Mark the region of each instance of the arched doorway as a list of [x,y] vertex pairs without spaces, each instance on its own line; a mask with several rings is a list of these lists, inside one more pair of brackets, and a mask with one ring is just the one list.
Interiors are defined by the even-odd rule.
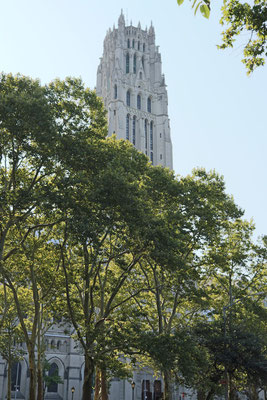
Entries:
[[58,366],[56,363],[52,363],[50,366],[48,373],[48,377],[47,392],[50,393],[57,393],[58,391],[58,384],[60,380],[60,378],[58,372]]

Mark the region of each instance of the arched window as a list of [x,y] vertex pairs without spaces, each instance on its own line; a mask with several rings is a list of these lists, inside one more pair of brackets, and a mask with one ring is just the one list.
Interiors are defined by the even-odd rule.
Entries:
[[126,102],[127,106],[130,106],[130,90],[128,90],[126,94]]
[[57,383],[59,375],[58,374],[58,367],[56,363],[52,363],[49,369],[48,373],[48,377],[51,378],[50,383],[47,388],[47,392],[52,393],[50,392],[57,393],[58,391],[58,383]]
[[134,146],[136,143],[136,116],[133,117],[132,130],[132,142]]
[[140,72],[139,77],[139,79],[142,79],[142,72]]
[[142,56],[142,66],[144,70],[144,56]]
[[127,42],[127,48],[130,48],[130,39],[128,39]]
[[143,45],[143,52],[145,52],[145,42]]
[[134,54],[133,63],[133,73],[136,74],[136,63],[137,59],[136,54]]
[[150,125],[150,150],[153,151],[153,123],[151,120]]
[[57,349],[60,350],[61,350],[61,341],[58,341],[57,344]]
[[132,48],[135,48],[135,40],[133,38],[132,43]]
[[141,107],[141,97],[139,93],[137,96],[137,107],[140,111]]
[[142,380],[142,399],[152,398],[152,392],[150,390],[150,380]]
[[55,342],[53,339],[50,344],[51,349],[55,349]]
[[11,391],[20,391],[21,375],[21,365],[19,362],[12,364],[11,373]]
[[118,92],[116,83],[114,86],[114,99],[117,99]]
[[129,53],[127,53],[126,56],[126,73],[129,73],[130,65],[130,60]]
[[151,112],[151,99],[152,98],[148,97],[147,102],[147,110],[150,114]]
[[162,398],[162,385],[160,380],[155,380],[154,383],[154,396],[155,400]]
[[131,115],[127,114],[126,119],[126,140],[129,140],[130,138],[130,131],[129,133],[130,125],[130,116]]
[[148,142],[148,122],[149,121],[145,120],[145,153],[147,156]]
[[63,352],[67,352],[67,341],[64,341],[62,350]]
[[138,51],[140,51],[140,41],[138,41]]

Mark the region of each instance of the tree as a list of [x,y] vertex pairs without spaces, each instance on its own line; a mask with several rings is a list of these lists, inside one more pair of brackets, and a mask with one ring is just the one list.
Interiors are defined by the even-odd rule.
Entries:
[[4,283],[0,288],[0,313],[1,317],[0,322],[0,353],[3,358],[7,361],[7,374],[8,378],[7,387],[7,400],[11,400],[11,373],[13,364],[18,361],[22,359],[25,352],[18,344],[23,341],[23,335],[20,328],[18,321],[16,308],[12,294]]
[[[107,380],[108,374],[128,375],[127,365],[119,359],[119,355],[134,357],[144,352],[163,374],[165,382],[165,400],[171,399],[171,384],[175,375],[179,379],[181,370],[185,378],[189,375],[184,355],[190,358],[191,365],[197,365],[203,352],[197,345],[193,346],[188,328],[193,318],[200,316],[202,310],[216,309],[216,302],[231,304],[233,296],[244,297],[254,281],[260,289],[259,264],[263,265],[266,255],[266,248],[252,245],[249,239],[250,225],[239,222],[242,213],[225,191],[223,180],[215,173],[197,169],[192,176],[177,178],[167,169],[151,166],[145,156],[139,152],[127,141],[117,141],[114,137],[106,138],[107,126],[103,105],[93,92],[85,88],[80,80],[68,78],[64,81],[56,81],[45,87],[27,78],[2,75],[0,82],[0,160],[0,278],[4,288],[13,298],[18,318],[16,322],[24,336],[29,356],[30,382],[30,400],[35,400],[37,387],[37,400],[43,399],[43,379],[44,359],[43,336],[51,318],[61,310],[66,310],[76,332],[75,337],[83,351],[85,361],[83,400],[91,400],[93,374],[96,370],[97,396],[104,400],[108,397]],[[238,271],[250,262],[250,276],[244,276]],[[220,297],[222,291],[220,285],[228,287],[226,297]],[[2,306],[3,316],[8,312],[4,300]],[[203,355],[208,358],[210,354],[206,345]],[[37,346],[37,364],[34,358]]]
[[[222,389],[219,382],[224,381],[226,398],[234,399],[236,391],[243,391],[252,382],[260,387],[266,379],[266,311],[263,306],[263,301],[266,296],[266,249],[265,240],[260,244],[255,245],[252,240],[253,224],[238,219],[234,222],[226,223],[214,243],[208,250],[204,259],[206,270],[207,283],[205,289],[209,299],[208,303],[209,307],[204,314],[194,321],[193,326],[195,330],[195,341],[208,350],[206,367],[201,366],[193,385],[209,398]],[[206,377],[203,384],[203,373]]]
[[[254,0],[252,4],[241,0],[227,0],[223,2],[221,10],[222,14],[220,21],[221,25],[226,25],[226,29],[222,33],[222,44],[217,47],[220,49],[225,49],[234,46],[234,43],[240,34],[247,35],[247,43],[244,47],[243,53],[244,57],[242,61],[246,67],[248,75],[254,71],[257,67],[265,64],[265,59],[267,55],[267,5],[266,0]],[[212,1],[210,0],[194,0],[192,7],[195,8],[195,14],[199,8],[205,18],[209,18]],[[177,0],[178,4],[182,4],[184,0]]]
[[[0,80],[0,127],[1,131],[0,140],[0,195],[1,199],[0,214],[0,269],[1,279],[9,288],[13,294],[22,330],[24,334],[29,356],[30,384],[30,400],[35,399],[35,391],[36,373],[34,355],[34,334],[30,338],[24,319],[26,310],[21,309],[19,300],[20,292],[18,287],[20,282],[14,278],[14,259],[22,249],[31,233],[48,225],[39,220],[41,207],[45,203],[44,190],[53,171],[52,162],[54,155],[54,150],[51,144],[55,141],[56,133],[54,128],[53,117],[46,96],[46,91],[39,83],[28,78],[2,74]],[[36,218],[32,218],[35,213]]]
[[[55,260],[51,261],[51,253],[54,246],[51,228],[62,222],[58,216],[53,199],[59,197],[55,190],[54,180],[65,177],[61,162],[66,136],[72,147],[71,151],[73,155],[79,146],[79,157],[82,157],[82,149],[77,138],[85,134],[95,140],[105,137],[106,120],[103,105],[94,92],[84,88],[81,80],[68,78],[64,82],[56,81],[48,87],[42,87],[39,82],[25,77],[1,74],[0,82],[0,199],[0,269],[1,279],[9,288],[13,294],[22,331],[23,331],[28,351],[30,376],[30,400],[35,400],[36,390],[36,375],[35,351],[36,341],[41,331],[41,309],[47,299],[46,295],[52,296],[56,287],[54,274],[57,264]],[[21,288],[24,288],[24,294],[32,292],[31,301],[26,308]],[[38,398],[42,399],[42,374],[39,367]],[[31,318],[25,318],[25,314],[32,312]],[[53,290],[47,291],[49,284]],[[48,259],[42,258],[49,254]]]
[[[143,285],[144,281],[147,290],[133,297],[129,320],[139,328],[139,344],[141,351],[146,353],[152,361],[152,367],[163,374],[164,382],[164,399],[172,400],[172,384],[180,372],[186,371],[186,360],[190,358],[199,357],[197,347],[194,356],[190,344],[189,337],[185,327],[190,324],[191,319],[206,306],[206,295],[201,286],[203,263],[205,259],[205,252],[213,242],[226,222],[240,216],[242,213],[229,196],[225,194],[223,180],[214,173],[207,173],[203,170],[195,170],[192,176],[178,179],[174,179],[166,170],[153,169],[148,191],[153,202],[154,215],[164,221],[168,227],[170,234],[168,241],[164,240],[164,236],[155,238],[155,247],[150,248],[145,257],[138,261],[137,279],[133,282],[132,291],[136,289],[136,281]],[[140,322],[136,322],[135,315],[139,315]]]
[[[69,169],[67,186],[71,189],[64,198],[64,206],[61,212],[68,214],[64,228],[64,240],[60,242],[61,256],[61,263],[65,276],[65,286],[67,302],[71,321],[76,330],[76,334],[84,353],[85,363],[83,390],[83,400],[91,398],[92,379],[95,366],[101,375],[102,395],[103,400],[108,396],[105,377],[107,369],[121,370],[121,362],[114,363],[114,357],[118,356],[118,350],[126,352],[124,347],[116,339],[120,324],[120,315],[115,312],[135,295],[128,293],[129,280],[134,279],[135,267],[155,240],[153,236],[159,229],[158,222],[153,215],[154,211],[147,191],[148,172],[151,168],[145,156],[136,151],[132,145],[124,141],[117,141],[114,137],[103,140],[97,147],[87,138],[82,147],[84,154],[82,161],[77,153],[78,159],[66,159]],[[91,163],[92,154],[94,158],[92,168],[88,168],[87,159]]]
[[242,307],[242,311],[238,310],[238,315],[235,315],[231,322],[231,329],[225,326],[227,321],[222,319],[198,322],[195,326],[193,335],[199,347],[206,350],[206,360],[205,365],[201,364],[191,384],[202,394],[203,398],[209,399],[216,394],[225,394],[228,399],[236,399],[236,392],[247,393],[248,397],[254,400],[258,399],[257,391],[262,390],[266,384],[267,378],[266,327],[263,322],[266,317],[266,311],[263,307],[260,313],[258,301],[251,301],[251,305],[258,309],[257,313],[252,314],[248,312]]

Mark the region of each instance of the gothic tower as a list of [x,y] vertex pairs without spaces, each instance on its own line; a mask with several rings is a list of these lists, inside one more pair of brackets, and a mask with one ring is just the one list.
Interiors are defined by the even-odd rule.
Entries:
[[148,31],[141,29],[140,22],[137,27],[131,26],[125,26],[125,20],[122,11],[118,21],[118,28],[109,29],[104,40],[104,49],[97,73],[97,85],[96,89],[98,96],[102,97],[108,111],[109,135],[115,133],[119,139],[123,138],[132,142],[135,147],[145,153],[154,165],[161,165],[172,168],[172,147],[168,114],[168,100],[165,79],[161,70],[162,65],[159,47],[155,45],[155,32],[152,24]]

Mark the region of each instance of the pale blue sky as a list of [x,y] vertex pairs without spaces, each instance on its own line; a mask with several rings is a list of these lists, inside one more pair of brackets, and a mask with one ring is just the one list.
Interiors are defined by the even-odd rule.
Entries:
[[110,1],[72,0],[0,0],[0,71],[18,73],[38,78],[45,84],[57,77],[80,76],[91,89],[95,86],[97,65],[102,54],[103,42],[107,29],[116,24],[122,7],[126,18],[136,26],[139,20],[142,27],[149,26],[152,19],[155,28],[156,41],[160,48],[169,96],[169,112],[173,145],[174,167],[176,173],[184,175],[190,173],[195,166],[204,167],[208,170],[214,169],[225,177],[227,191],[232,194],[239,205],[246,210],[246,219],[253,218],[256,224],[258,236],[266,233],[267,165],[266,113],[267,107],[267,66],[257,70],[251,77],[247,77],[243,65],[240,61],[242,57],[242,45],[246,43],[247,35],[242,35],[236,49],[225,51],[218,51],[216,46],[220,41],[219,9],[213,11],[209,22],[199,15],[194,16],[189,3],[178,8],[176,0],[116,0]]

